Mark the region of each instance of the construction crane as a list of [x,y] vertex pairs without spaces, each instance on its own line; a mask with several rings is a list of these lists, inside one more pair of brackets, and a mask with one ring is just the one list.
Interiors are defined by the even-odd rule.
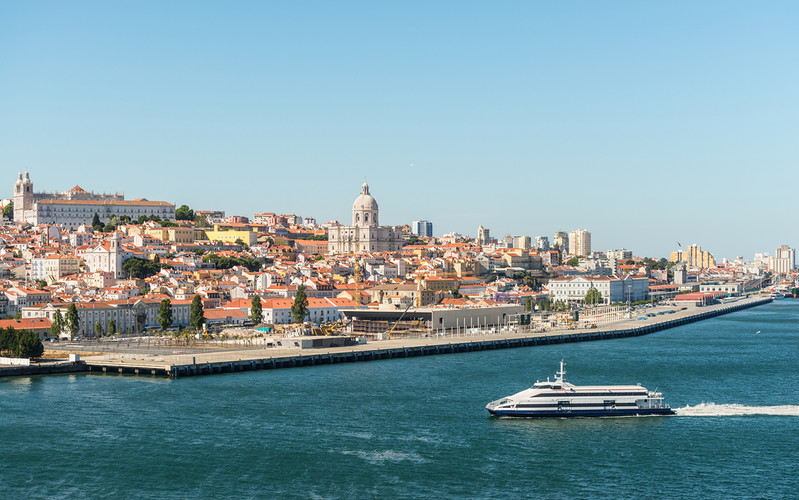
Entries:
[[398,324],[413,305],[413,302],[411,301],[400,316],[394,323],[392,327],[387,333],[390,339],[390,336]]
[[361,272],[359,260],[357,254],[353,254],[354,260],[354,282],[355,288],[353,296],[355,304],[356,309],[361,307],[361,291],[360,286],[361,276]]

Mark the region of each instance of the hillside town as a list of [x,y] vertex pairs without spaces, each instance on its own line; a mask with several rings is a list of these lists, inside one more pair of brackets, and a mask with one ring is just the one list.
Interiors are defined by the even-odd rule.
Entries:
[[[503,327],[531,321],[530,314],[557,311],[576,321],[568,312],[580,310],[591,320],[589,307],[628,306],[658,299],[697,306],[771,287],[794,287],[795,250],[781,245],[773,255],[759,254],[750,262],[740,258],[720,262],[698,245],[682,246],[667,259],[638,256],[626,248],[596,250],[591,247],[591,232],[582,229],[545,236],[492,236],[488,228],[480,226],[475,237],[451,233],[436,237],[430,220],[390,226],[381,225],[379,207],[365,181],[353,204],[351,224],[317,222],[315,218],[274,212],[227,216],[224,211],[144,199],[126,200],[122,193],[98,194],[77,186],[60,193],[36,193],[28,171],[17,176],[13,197],[4,201],[0,244],[0,327],[34,331],[43,339],[134,335],[159,330],[181,330],[192,325],[192,302],[202,303],[202,321],[195,324],[210,332],[229,327],[274,328],[298,322],[292,308],[299,294],[308,299],[302,317],[308,328],[321,332],[378,333],[470,327]],[[60,326],[72,308],[77,314],[77,332]],[[162,311],[164,300],[171,306],[167,325]]]

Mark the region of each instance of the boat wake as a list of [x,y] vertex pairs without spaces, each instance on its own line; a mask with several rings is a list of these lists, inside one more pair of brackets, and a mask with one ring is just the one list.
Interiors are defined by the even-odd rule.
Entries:
[[688,405],[682,408],[675,408],[676,416],[736,416],[759,415],[786,416],[799,416],[799,405],[759,406],[747,406],[739,404],[726,404],[703,403],[693,406]]

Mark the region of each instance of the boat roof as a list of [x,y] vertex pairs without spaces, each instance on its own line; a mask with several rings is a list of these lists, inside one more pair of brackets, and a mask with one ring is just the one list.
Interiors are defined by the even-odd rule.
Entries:
[[555,389],[553,390],[567,390],[576,392],[605,391],[621,390],[628,391],[646,391],[646,389],[639,384],[633,385],[601,385],[579,386],[570,383],[565,380],[565,372],[563,359],[560,363],[560,369],[555,374],[555,379],[551,381],[548,377],[546,381],[536,381],[534,385],[527,390]]

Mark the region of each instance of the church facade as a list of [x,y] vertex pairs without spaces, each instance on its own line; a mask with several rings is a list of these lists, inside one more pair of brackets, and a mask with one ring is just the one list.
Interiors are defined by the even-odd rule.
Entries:
[[162,201],[150,201],[145,199],[133,200],[125,200],[122,193],[100,194],[84,190],[78,186],[66,191],[55,193],[33,192],[33,184],[27,171],[24,175],[20,172],[14,187],[14,194],[13,198],[15,223],[44,224],[59,224],[68,229],[73,229],[85,224],[90,225],[96,212],[102,221],[108,221],[112,215],[127,215],[136,220],[143,215],[150,216],[157,215],[162,219],[175,220],[175,205]]
[[360,194],[353,203],[352,214],[352,226],[332,226],[328,232],[328,254],[344,254],[362,252],[377,252],[396,251],[402,248],[404,241],[401,228],[397,227],[379,225],[379,210],[377,202],[370,194],[368,184],[364,182]]

